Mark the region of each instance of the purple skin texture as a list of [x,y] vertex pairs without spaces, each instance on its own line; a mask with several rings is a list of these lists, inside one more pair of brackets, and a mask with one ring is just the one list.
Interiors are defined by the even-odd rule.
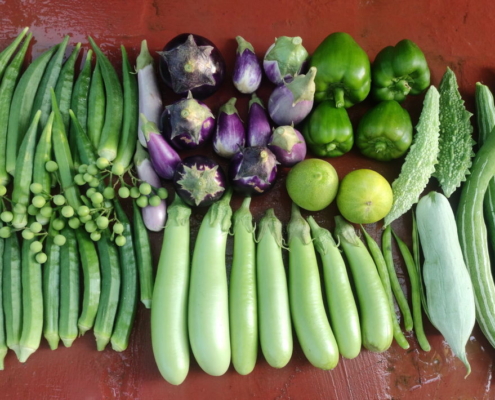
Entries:
[[286,167],[291,167],[305,159],[307,151],[306,143],[302,134],[291,126],[281,126],[274,130],[269,142],[268,147],[275,155],[281,166]]
[[172,180],[176,167],[181,161],[180,157],[178,154],[160,133],[155,123],[153,123],[147,120],[143,113],[141,114],[142,126],[143,132],[147,142],[147,146],[152,164],[157,174],[162,178],[166,180]]
[[268,115],[260,99],[253,92],[252,98],[249,103],[249,108],[247,126],[246,144],[250,147],[255,146],[266,146],[271,135],[272,135],[272,131]]
[[192,98],[191,92],[189,92],[188,97],[178,101],[171,105],[167,106],[163,112],[160,120],[162,133],[176,149],[181,150],[194,149],[202,146],[210,139],[213,134],[215,125],[215,119],[210,109],[203,103]]
[[[134,162],[139,179],[150,184],[152,186],[156,188],[161,187],[161,182],[159,177],[156,173],[149,158],[147,153],[139,143],[137,143],[136,151],[134,159]],[[167,206],[165,200],[161,200],[160,204],[156,206],[151,206],[149,205],[141,209],[142,213],[143,221],[147,229],[151,231],[158,232],[164,228],[167,215]]]
[[230,158],[245,146],[246,137],[246,133],[244,125],[237,112],[235,106],[236,98],[231,98],[228,102],[221,107],[218,115],[216,128],[213,139],[213,147],[215,152],[220,156],[226,158]]
[[185,158],[178,166],[175,172],[173,181],[176,192],[184,202],[191,206],[201,207],[210,205],[221,198],[225,191],[227,184],[226,176],[220,166],[214,161],[204,156],[198,155]]
[[262,68],[251,44],[247,42],[241,37],[237,35],[236,39],[238,43],[238,48],[236,54],[236,59],[234,67],[233,80],[234,85],[241,93],[248,94],[254,93],[258,88],[261,82],[262,74]]
[[306,118],[310,112],[313,106],[315,89],[314,78],[316,74],[316,68],[312,66],[306,75],[299,75],[291,82],[275,88],[270,97],[268,103],[268,109],[271,119],[278,125],[296,125]]
[[277,161],[275,155],[266,147],[256,146],[246,148],[237,153],[232,159],[229,165],[228,176],[234,190],[241,193],[246,196],[258,195],[264,193],[272,187],[277,174]]
[[160,74],[164,82],[176,93],[185,97],[190,90],[196,99],[204,99],[210,96],[217,90],[224,80],[226,67],[224,59],[217,47],[209,40],[202,36],[186,33],[177,36],[167,43],[162,52],[157,52],[160,56],[159,63]]

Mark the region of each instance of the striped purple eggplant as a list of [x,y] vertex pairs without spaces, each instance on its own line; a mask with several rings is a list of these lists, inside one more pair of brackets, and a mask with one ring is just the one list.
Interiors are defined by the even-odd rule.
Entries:
[[249,107],[246,137],[246,146],[266,146],[271,135],[272,131],[267,112],[260,98],[254,93],[249,103]]
[[311,67],[306,75],[298,75],[289,83],[277,87],[272,93],[269,99],[268,106],[269,115],[274,122],[279,125],[295,125],[301,122],[310,112],[313,106],[314,101],[315,87],[314,79],[317,71],[315,67]]
[[309,55],[307,51],[302,44],[302,39],[299,37],[293,37],[281,36],[269,47],[264,57],[263,66],[265,73],[269,80],[275,84],[279,85],[285,82],[290,82],[294,77],[303,71],[308,59]]
[[213,147],[215,152],[220,156],[226,158],[230,158],[245,146],[246,137],[246,133],[244,125],[235,107],[236,99],[234,96],[220,108],[218,115],[216,128],[213,140]]
[[290,167],[305,159],[307,151],[306,143],[302,134],[291,126],[280,126],[274,130],[269,142],[268,147],[275,155],[281,166],[286,167]]
[[214,131],[215,123],[215,119],[210,109],[205,104],[194,99],[189,91],[187,98],[179,100],[171,105],[165,107],[161,117],[161,129],[162,133],[176,149],[183,150],[197,148],[201,146],[210,139]]
[[250,94],[256,91],[261,83],[262,75],[262,68],[252,45],[240,36],[236,37],[238,45],[236,53],[236,59],[234,67],[233,80],[234,85],[241,93]]

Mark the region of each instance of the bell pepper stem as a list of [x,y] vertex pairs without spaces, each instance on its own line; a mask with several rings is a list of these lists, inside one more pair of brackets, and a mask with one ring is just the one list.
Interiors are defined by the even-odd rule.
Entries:
[[342,87],[336,87],[334,90],[334,96],[335,104],[336,108],[340,108],[344,107],[345,103],[344,96],[344,91]]
[[411,88],[409,84],[406,79],[402,79],[398,81],[397,82],[395,85],[396,90],[401,93],[405,96],[410,93]]

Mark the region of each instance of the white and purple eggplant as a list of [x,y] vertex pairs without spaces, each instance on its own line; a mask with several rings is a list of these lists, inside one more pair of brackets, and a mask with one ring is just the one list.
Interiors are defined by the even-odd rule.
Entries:
[[217,120],[216,128],[213,139],[213,146],[214,150],[219,156],[230,159],[240,150],[245,147],[246,137],[246,130],[235,106],[236,98],[233,97],[219,109]]
[[196,155],[185,158],[177,167],[174,175],[173,182],[176,192],[184,202],[191,206],[201,207],[210,205],[221,198],[226,190],[227,182],[226,176],[218,163],[208,157],[200,155]]
[[[139,113],[145,115],[148,120],[158,125],[163,106],[161,95],[158,84],[154,65],[154,61],[148,49],[146,40],[143,40],[141,44],[141,50],[139,55],[136,60],[136,69],[138,80],[139,102]],[[139,120],[138,137],[142,146],[147,147],[147,144],[141,129],[141,120]]]
[[190,90],[196,99],[205,99],[216,91],[223,82],[225,75],[225,62],[223,56],[215,45],[210,40],[198,35],[185,33],[177,36],[167,43],[162,51],[157,53],[160,55],[159,64],[160,74],[164,82],[168,86],[176,93],[185,97]]
[[247,147],[238,152],[230,161],[228,173],[229,180],[234,190],[248,196],[256,195],[264,193],[270,189],[273,185],[277,174],[277,161],[275,156],[267,147],[261,146],[255,146],[253,147]]
[[246,146],[266,146],[272,133],[272,129],[267,112],[260,98],[254,93],[249,103],[249,107],[246,137]]
[[303,135],[292,126],[280,126],[274,130],[269,142],[268,147],[275,155],[278,162],[284,167],[291,167],[299,162],[304,160],[307,152],[307,147]]
[[317,72],[316,67],[311,67],[306,75],[297,75],[292,82],[276,87],[270,96],[268,103],[268,111],[271,118],[277,125],[296,125],[306,118],[312,110],[314,102],[315,86],[314,80]]
[[187,98],[179,100],[171,105],[165,107],[160,120],[162,133],[176,149],[181,150],[192,149],[200,147],[208,141],[213,134],[215,125],[215,119],[209,107],[205,104],[193,98],[191,92],[189,92]]
[[[134,162],[137,173],[139,179],[147,183],[156,188],[161,188],[161,182],[159,177],[156,173],[154,169],[148,154],[138,141],[134,157]],[[159,232],[164,228],[167,215],[167,206],[165,200],[161,200],[160,204],[153,206],[149,205],[141,209],[144,224],[149,231]]]
[[176,151],[166,140],[161,134],[155,123],[148,121],[144,114],[139,114],[142,121],[142,130],[147,143],[148,150],[153,167],[158,175],[165,180],[169,180],[173,179],[174,173],[176,168],[181,161],[180,157]]
[[309,55],[307,51],[302,44],[302,37],[292,37],[282,36],[275,39],[275,41],[268,49],[264,57],[263,66],[265,73],[269,80],[277,85],[283,84],[285,82],[289,82],[297,75],[304,71]]
[[236,53],[236,58],[234,67],[233,78],[234,85],[242,94],[250,94],[255,92],[258,88],[261,82],[262,76],[262,68],[252,45],[240,36],[237,36],[236,39],[238,46]]

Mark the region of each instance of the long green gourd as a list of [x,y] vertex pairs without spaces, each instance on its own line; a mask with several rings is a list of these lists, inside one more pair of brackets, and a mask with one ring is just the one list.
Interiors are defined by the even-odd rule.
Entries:
[[475,324],[475,307],[473,287],[464,261],[457,231],[457,227],[454,213],[447,198],[438,192],[432,191],[418,202],[416,210],[417,227],[424,256],[423,273],[428,313],[431,322],[442,334],[456,356],[465,364],[468,376],[472,369],[467,359],[465,348]]

